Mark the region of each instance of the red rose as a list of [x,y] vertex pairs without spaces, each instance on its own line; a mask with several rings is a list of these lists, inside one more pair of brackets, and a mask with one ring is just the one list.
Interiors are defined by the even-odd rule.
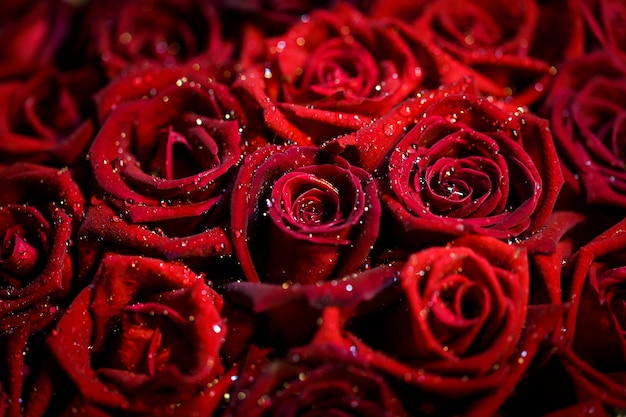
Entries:
[[568,187],[575,191],[577,198],[584,200],[588,204],[602,204],[626,208],[626,154],[624,150],[624,124],[622,120],[626,109],[626,64],[607,52],[597,52],[568,61],[562,66],[546,100],[543,111],[550,119],[550,124],[561,159]]
[[416,90],[428,71],[429,58],[420,63],[409,47],[391,25],[384,22],[371,20],[345,4],[330,11],[317,10],[305,21],[294,25],[288,33],[282,36],[266,40],[266,65],[249,68],[234,84],[234,89],[259,116],[268,128],[284,142],[290,142],[300,145],[320,144],[327,139],[356,130]]
[[[47,346],[80,392],[80,406],[117,415],[121,412],[160,415],[176,412],[169,405],[181,403],[180,415],[189,415],[186,402],[217,405],[218,399],[198,394],[223,373],[219,352],[226,333],[226,327],[220,315],[222,298],[205,283],[203,277],[195,274],[185,266],[156,259],[109,254],[104,257],[92,284],[79,293],[48,337]],[[208,408],[204,408],[207,413],[213,412]]]
[[[425,45],[435,57],[443,84],[453,82],[466,75],[474,77],[482,94],[502,99],[511,107],[531,104],[541,97],[556,69],[552,67],[566,57],[580,53],[584,47],[582,22],[575,4],[570,0],[543,2],[532,0],[501,1],[465,0],[461,2],[450,0],[437,0],[426,4],[423,11],[411,24],[414,41]],[[417,6],[423,7],[418,1]]]
[[319,343],[293,349],[284,357],[268,363],[253,363],[244,369],[232,391],[228,396],[229,402],[223,417],[281,416],[290,417],[305,415],[338,415],[395,417],[407,416],[395,395],[381,376],[372,371],[365,360],[342,346]]
[[[31,164],[19,163],[0,171],[0,298],[0,378],[0,415],[4,416],[2,399],[5,394],[10,399],[6,404],[6,417],[22,416],[20,399],[26,397],[30,388],[39,386],[42,372],[44,380],[52,377],[45,371],[41,371],[40,362],[45,362],[48,355],[40,350],[40,336],[35,336],[48,327],[58,316],[72,290],[76,286],[75,257],[71,246],[76,237],[75,233],[83,214],[84,198],[69,172]],[[45,404],[50,399],[42,389],[38,398],[39,404]]]
[[67,2],[58,0],[50,1],[33,1],[21,2],[15,6],[0,6],[0,75],[0,79],[5,79],[17,77],[24,77],[43,67],[53,65],[58,57],[59,51],[69,36],[72,18],[75,12],[74,8]]
[[626,360],[626,342],[624,337],[626,333],[626,235],[624,231],[626,221],[623,220],[603,233],[581,248],[576,255],[568,259],[573,265],[570,273],[563,274],[568,286],[565,298],[569,303],[562,335],[565,345],[560,351],[564,363],[581,399],[596,399],[611,407],[626,408],[626,386],[622,375]]
[[50,310],[54,312],[58,303],[62,302],[72,287],[75,267],[69,247],[75,238],[75,230],[82,219],[84,206],[83,196],[69,172],[31,164],[19,164],[0,170],[0,236],[2,240],[0,252],[0,334],[11,332],[26,320],[37,321],[40,314],[46,315]]
[[375,123],[350,136],[343,137],[328,145],[329,148],[343,150],[348,155],[356,155],[357,163],[377,172],[381,177],[382,199],[384,206],[397,223],[401,242],[410,246],[428,239],[443,241],[450,237],[470,233],[483,234],[500,238],[525,237],[543,226],[551,213],[562,184],[562,178],[551,136],[546,121],[521,111],[511,114],[482,98],[468,94],[431,93],[428,97],[412,99],[400,104],[391,112]]
[[624,20],[626,17],[626,4],[620,0],[577,0],[577,5],[580,9],[586,24],[588,35],[588,50],[608,50],[614,53],[622,54],[622,58],[626,58],[626,30],[624,26]]
[[90,71],[71,73],[61,73],[54,69],[50,68],[36,72],[28,81],[13,81],[0,84],[0,161],[7,162],[24,161],[62,165],[73,165],[85,155],[94,130],[93,125],[89,96],[98,86],[98,78]]
[[[88,155],[97,189],[97,194],[101,200],[90,209],[81,230],[82,239],[90,238],[112,242],[117,245],[166,259],[228,255],[230,251],[229,240],[220,224],[224,219],[220,208],[225,199],[230,175],[240,157],[241,126],[239,105],[230,95],[226,86],[209,82],[205,84],[182,81],[162,90],[152,99],[127,102],[118,106],[106,120],[95,138]],[[89,254],[97,248],[96,243],[83,240],[80,246]],[[89,255],[84,265],[89,266]]]
[[193,0],[161,0],[153,1],[143,0],[98,2],[89,2],[85,25],[85,29],[89,34],[89,46],[93,55],[100,60],[108,77],[112,77],[129,65],[156,62],[169,66],[203,55],[217,62],[222,61],[230,55],[229,46],[223,42],[220,21],[213,5],[209,2]]
[[282,147],[266,146],[247,156],[235,180],[236,186],[231,199],[231,223],[233,248],[247,280],[276,283],[289,282],[310,283],[355,272],[367,259],[368,253],[378,234],[380,211],[376,186],[371,176],[361,169],[350,165],[343,158],[324,154],[314,147]]
[[362,305],[346,326],[350,340],[374,368],[395,378],[413,389],[406,397],[416,410],[430,409],[442,415],[455,415],[462,410],[475,416],[492,415],[499,408],[517,384],[538,348],[542,337],[548,334],[559,321],[562,310],[551,306],[528,306],[529,282],[528,263],[525,250],[488,237],[480,236],[466,236],[445,247],[432,247],[411,255],[398,276],[400,287],[392,286],[370,302]]

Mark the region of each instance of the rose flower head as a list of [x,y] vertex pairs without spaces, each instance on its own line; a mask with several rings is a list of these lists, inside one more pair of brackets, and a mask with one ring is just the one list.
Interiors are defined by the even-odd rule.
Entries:
[[82,219],[85,202],[78,186],[72,179],[70,172],[32,164],[19,163],[0,170],[0,240],[0,334],[11,331],[25,321],[41,319],[55,311],[69,293],[75,282],[75,258],[71,246],[76,238],[77,227]]
[[421,84],[431,60],[415,54],[389,23],[371,19],[346,4],[342,4],[331,10],[315,10],[307,19],[293,25],[287,34],[265,40],[265,62],[248,68],[234,84],[234,89],[245,103],[250,114],[256,114],[281,143],[290,142],[300,145],[321,144],[326,139],[355,130],[412,93]]
[[230,95],[226,86],[207,79],[206,83],[180,80],[150,99],[130,101],[119,105],[104,122],[88,153],[96,189],[97,200],[90,210],[80,234],[95,241],[83,241],[84,254],[94,254],[100,241],[108,241],[125,248],[167,259],[228,255],[231,247],[222,225],[224,214],[219,208],[226,200],[227,189],[233,169],[239,161],[242,122],[237,101]]
[[542,113],[550,119],[550,124],[562,164],[567,186],[579,198],[589,204],[598,204],[626,208],[626,154],[625,149],[626,125],[626,62],[607,52],[599,51],[567,61],[561,68],[545,101]]
[[626,364],[626,238],[624,231],[626,223],[623,219],[582,247],[575,255],[568,259],[571,268],[564,275],[566,286],[565,300],[570,302],[561,336],[564,345],[559,348],[564,366],[581,398],[594,398],[611,407],[626,408],[626,385],[623,378],[623,374]]
[[393,285],[357,308],[345,326],[350,343],[379,372],[396,379],[405,391],[406,409],[427,410],[436,415],[455,415],[462,412],[475,416],[494,415],[518,383],[538,349],[542,338],[550,334],[561,319],[563,310],[549,305],[529,306],[529,271],[526,250],[486,236],[464,236],[445,246],[435,246],[413,253],[402,267],[397,277],[398,285]]
[[63,370],[74,383],[80,395],[80,407],[91,407],[101,412],[160,414],[170,409],[170,404],[197,400],[197,395],[224,372],[218,353],[225,339],[226,326],[221,317],[222,300],[220,296],[206,284],[203,277],[197,275],[182,264],[164,262],[158,259],[107,254],[103,258],[92,284],[80,292],[49,335],[47,345]]
[[236,186],[231,199],[231,229],[234,251],[248,281],[280,283],[287,282],[313,283],[334,276],[340,277],[357,270],[367,259],[370,249],[378,234],[380,211],[376,186],[371,176],[363,170],[350,164],[342,158],[325,154],[314,147],[293,147],[266,146],[247,156],[236,178]]
[[546,121],[523,111],[509,113],[479,96],[437,90],[400,103],[385,116],[354,134],[342,137],[328,143],[326,149],[339,151],[380,178],[383,207],[396,224],[394,243],[412,245],[435,241],[444,242],[451,237],[471,233],[482,234],[504,239],[528,236],[542,227],[551,213],[563,181],[552,137]]
[[47,67],[35,72],[28,80],[17,80],[0,83],[0,161],[7,163],[20,161],[49,164],[60,166],[73,166],[85,156],[94,132],[92,106],[90,96],[98,87],[99,80],[96,74],[89,69],[72,72],[61,72],[51,67]]
[[88,53],[98,61],[110,79],[130,65],[141,65],[155,62],[170,66],[188,61],[193,58],[206,57],[221,63],[230,53],[230,48],[222,39],[220,19],[212,2],[193,0],[135,0],[127,1],[116,0],[114,1],[94,1],[87,4],[87,13],[83,23],[88,41]]
[[407,31],[415,44],[423,44],[435,58],[442,83],[450,83],[469,75],[475,79],[481,94],[498,100],[509,109],[532,104],[542,97],[556,71],[556,65],[564,59],[582,53],[584,46],[584,34],[582,20],[574,0],[560,0],[548,2],[533,0],[494,1],[489,0],[436,0],[425,3],[417,2],[416,6],[424,8],[408,26]]
[[338,415],[396,417],[407,416],[396,396],[383,377],[370,368],[364,358],[357,356],[346,347],[327,343],[312,343],[307,345],[290,350],[285,356],[270,362],[258,360],[245,367],[228,397],[229,401],[224,416],[233,417],[263,416]]

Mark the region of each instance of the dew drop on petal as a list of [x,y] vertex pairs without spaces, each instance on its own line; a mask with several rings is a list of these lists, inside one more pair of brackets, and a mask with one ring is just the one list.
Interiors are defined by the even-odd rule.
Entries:
[[389,136],[391,136],[395,133],[395,129],[397,127],[393,124],[388,124],[383,127],[383,131],[384,135]]

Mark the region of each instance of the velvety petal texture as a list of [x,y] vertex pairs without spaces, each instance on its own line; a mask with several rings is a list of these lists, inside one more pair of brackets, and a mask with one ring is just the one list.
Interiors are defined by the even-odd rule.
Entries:
[[[307,343],[320,336],[326,340],[343,341],[342,333],[344,324],[352,315],[354,310],[358,305],[374,298],[382,291],[396,282],[400,267],[398,263],[390,266],[381,266],[335,280],[306,284],[295,283],[290,285],[285,283],[280,285],[255,282],[236,282],[227,285],[224,295],[227,302],[241,306],[254,315],[265,317],[256,327],[262,329],[258,334],[263,344],[269,339],[274,346],[290,346]],[[297,321],[291,318],[298,317]]]
[[280,283],[285,282],[311,283],[355,272],[365,262],[379,231],[380,209],[376,184],[368,173],[347,163],[343,158],[326,154],[313,147],[289,147],[267,146],[248,156],[237,176],[231,202],[231,230],[234,250],[248,281]]
[[[482,94],[503,100],[510,108],[534,103],[542,96],[551,78],[556,72],[554,65],[565,57],[574,56],[583,51],[584,43],[582,21],[574,1],[567,0],[542,3],[535,0],[519,0],[508,2],[488,0],[471,0],[460,2],[449,0],[437,0],[426,5],[423,11],[410,25],[416,39],[424,43],[435,57],[444,83],[453,82],[470,73],[474,77]],[[550,37],[551,43],[545,42],[545,37]]]
[[254,363],[243,374],[238,385],[225,414],[229,416],[270,416],[281,415],[287,417],[324,415],[331,416],[383,416],[388,417],[405,416],[406,414],[383,378],[371,370],[364,360],[343,347],[330,344],[315,344],[304,347],[292,349],[285,359],[267,363],[262,367]]
[[[226,333],[226,327],[220,315],[222,304],[221,297],[205,284],[204,279],[181,264],[166,264],[158,259],[124,256],[109,254],[104,257],[93,283],[80,292],[47,339],[47,345],[76,386],[86,404],[105,410],[122,410],[145,413],[167,409],[172,402],[181,402],[191,398],[224,372],[218,355]],[[75,347],[68,350],[68,342]]]
[[32,1],[21,2],[14,6],[3,6],[1,11],[0,24],[0,42],[3,46],[0,50],[0,79],[21,78],[35,72],[41,68],[56,64],[60,54],[61,49],[70,36],[71,22],[77,11],[70,3],[58,0],[44,2]]
[[622,416],[626,404],[626,0],[21,0],[0,2],[0,417],[511,417]]
[[60,171],[53,168],[23,163],[0,170],[0,186],[3,190],[0,196],[0,234],[2,241],[0,252],[0,333],[12,332],[15,327],[44,310],[52,308],[69,294],[75,275],[75,260],[70,247],[75,238],[76,229],[84,213],[84,197],[68,171]]
[[230,47],[222,40],[221,25],[215,7],[211,2],[192,0],[160,0],[156,1],[134,0],[133,1],[89,2],[83,25],[90,39],[88,52],[99,60],[109,78],[118,74],[127,66],[155,62],[171,66],[201,55],[209,56],[217,62],[226,59],[230,52]]
[[548,335],[558,323],[563,309],[547,305],[528,307],[529,275],[526,251],[495,239],[483,236],[466,236],[445,247],[432,247],[411,255],[398,274],[399,287],[390,287],[357,310],[346,326],[351,341],[375,368],[433,395],[417,400],[417,408],[429,404],[445,414],[454,414],[456,407],[462,406],[472,415],[492,415],[487,410],[496,410],[507,395],[506,388],[516,384],[518,379],[539,347],[538,335]]
[[408,243],[433,238],[442,240],[467,233],[477,233],[500,238],[511,238],[528,235],[542,226],[552,211],[563,182],[552,137],[546,121],[520,111],[511,114],[482,98],[468,94],[450,94],[446,93],[433,94],[403,102],[376,123],[349,137],[342,137],[328,147],[342,149],[346,155],[355,155],[359,164],[364,164],[380,177],[383,206],[398,223],[397,235]]
[[55,165],[73,165],[85,156],[94,132],[93,116],[90,95],[99,87],[99,77],[95,72],[88,69],[69,73],[62,73],[52,68],[39,70],[28,81],[17,81],[0,83],[0,151],[0,161],[7,162],[22,161]]
[[595,50],[607,50],[621,55],[626,58],[626,31],[623,24],[626,13],[626,5],[622,2],[618,0],[578,0],[577,5],[581,10],[586,26],[587,31],[589,35],[587,39],[587,49],[592,51]]
[[626,235],[624,231],[625,222],[621,221],[581,248],[573,259],[574,265],[572,273],[565,275],[571,283],[566,299],[571,303],[567,313],[562,335],[566,345],[563,349],[564,362],[569,375],[583,392],[582,397],[601,396],[604,403],[615,407],[626,408],[626,389],[623,369],[626,362],[626,346],[624,337],[626,330],[626,314],[624,296],[626,289]]
[[[169,259],[188,256],[215,256],[229,254],[229,243],[220,222],[224,219],[219,207],[224,201],[231,174],[240,157],[240,127],[238,103],[230,96],[224,85],[208,82],[205,86],[190,80],[186,83],[181,80],[150,100],[131,101],[118,106],[102,126],[89,152],[89,159],[94,179],[106,207],[92,206],[80,232],[87,238],[108,229],[107,236],[116,236],[115,244],[138,249],[146,245],[154,249],[150,254]],[[147,242],[155,239],[170,243],[154,246]],[[85,241],[83,248],[88,252],[93,250],[92,244]],[[203,242],[202,246],[189,244],[194,242]],[[135,119],[144,119],[142,123],[136,124]],[[142,241],[144,235],[153,236]]]
[[550,119],[553,135],[563,162],[563,170],[568,172],[568,187],[572,189],[589,204],[599,204],[626,207],[626,155],[624,151],[624,142],[626,135],[626,62],[607,52],[596,52],[571,60],[565,64],[555,81],[546,102],[544,112]]
[[383,21],[373,21],[347,5],[341,4],[331,11],[317,10],[304,21],[293,26],[286,35],[266,40],[265,63],[250,68],[235,83],[234,87],[267,126],[281,141],[303,145],[320,144],[326,139],[355,130],[415,91],[429,70],[432,58],[415,54],[392,25]]

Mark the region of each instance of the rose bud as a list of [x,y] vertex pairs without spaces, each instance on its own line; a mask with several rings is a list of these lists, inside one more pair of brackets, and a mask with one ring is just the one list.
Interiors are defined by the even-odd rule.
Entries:
[[68,166],[73,165],[85,156],[94,131],[90,96],[98,87],[99,79],[91,70],[63,73],[51,68],[38,71],[28,81],[13,81],[0,83],[0,161],[8,163],[22,161]]
[[382,377],[374,372],[363,358],[356,356],[349,349],[333,344],[315,343],[293,349],[285,357],[277,359],[263,366],[245,367],[228,397],[229,403],[223,415],[227,417],[278,416],[293,417],[312,413],[318,415],[380,416],[389,417],[407,416],[396,397]]
[[193,0],[159,0],[155,1],[141,0],[118,0],[104,2],[100,1],[88,2],[83,29],[88,33],[89,53],[99,60],[109,78],[113,77],[128,65],[140,65],[155,62],[170,66],[201,56],[209,57],[216,62],[223,62],[230,54],[230,47],[222,39],[220,19],[212,2]]
[[398,379],[416,396],[413,406],[418,409],[428,404],[438,411],[438,415],[455,415],[462,411],[470,415],[493,415],[518,383],[539,347],[542,338],[550,333],[559,322],[563,309],[550,305],[528,307],[529,281],[528,261],[525,250],[486,236],[466,236],[445,247],[431,247],[411,255],[399,274],[399,289],[395,287],[362,306],[359,313],[346,324],[348,334],[356,348],[378,371]]
[[60,50],[68,39],[72,20],[76,10],[70,3],[62,0],[42,1],[30,0],[0,7],[0,79],[5,80],[11,78],[25,77],[42,68],[54,65],[59,57]]
[[[409,23],[407,29],[413,44],[425,46],[436,59],[439,73],[443,84],[450,83],[469,75],[475,78],[482,95],[502,100],[504,105],[511,109],[536,102],[543,94],[556,70],[554,66],[563,59],[581,53],[584,47],[584,33],[581,18],[574,0],[560,0],[548,2],[533,0],[518,0],[507,2],[496,2],[477,0],[466,0],[459,2],[448,0],[437,0],[426,3],[416,2],[414,7],[423,9],[415,20]],[[416,15],[405,10],[405,16]]]
[[247,281],[278,283],[288,282],[311,283],[356,272],[367,260],[370,249],[377,237],[379,228],[380,209],[375,182],[365,171],[349,164],[342,158],[325,154],[314,147],[288,147],[266,146],[247,156],[236,178],[236,186],[231,198],[231,225],[234,250]]
[[233,88],[246,104],[250,114],[255,114],[282,143],[289,142],[300,145],[318,145],[330,138],[356,130],[416,90],[426,75],[432,58],[415,55],[391,25],[384,22],[369,19],[347,5],[343,4],[330,11],[317,9],[307,20],[294,25],[286,35],[266,40],[266,64],[255,65],[244,72]]
[[567,260],[574,265],[570,273],[565,273],[566,290],[565,297],[570,306],[566,314],[562,337],[565,345],[559,350],[569,375],[582,398],[597,398],[609,407],[626,408],[626,385],[620,371],[626,363],[626,304],[625,300],[626,288],[626,221],[622,220],[584,246],[572,257]]
[[96,188],[98,199],[89,211],[81,230],[81,245],[85,259],[84,266],[88,268],[100,241],[112,242],[116,245],[165,259],[197,257],[201,258],[228,255],[230,251],[229,241],[220,223],[225,221],[225,212],[219,209],[224,203],[232,171],[240,158],[241,122],[239,105],[229,94],[226,86],[216,83],[199,84],[194,82],[181,82],[163,90],[152,99],[127,102],[119,105],[106,120],[97,135],[88,153]]
[[[79,393],[81,404],[114,415],[122,413],[144,413],[148,415],[163,415],[170,411],[170,405],[195,400],[197,395],[220,378],[224,370],[219,356],[226,332],[226,326],[220,315],[222,298],[206,284],[202,276],[198,276],[182,264],[166,263],[158,259],[107,254],[103,259],[91,285],[80,292],[47,338],[47,345],[63,370],[71,379]],[[216,405],[220,398],[210,400]]]
[[57,304],[62,302],[72,287],[75,268],[70,246],[75,238],[76,229],[82,219],[85,200],[69,172],[32,164],[19,163],[0,170],[0,236],[2,244],[0,248],[0,328],[0,334],[11,332],[25,321],[37,321],[40,314],[55,312]]
[[602,204],[622,208],[626,208],[626,155],[624,151],[624,126],[623,119],[626,108],[626,65],[616,57],[606,52],[597,52],[568,61],[562,66],[546,99],[542,113],[550,118],[550,125],[561,159],[567,187],[574,191],[577,201],[583,200],[588,204]]

